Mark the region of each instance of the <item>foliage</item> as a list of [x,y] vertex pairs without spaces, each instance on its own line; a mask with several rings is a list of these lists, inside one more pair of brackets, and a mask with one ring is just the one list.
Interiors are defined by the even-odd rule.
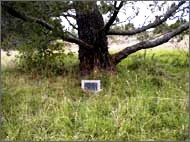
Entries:
[[[186,23],[187,21],[184,19],[180,19],[178,20],[173,24],[172,24],[168,27],[170,27],[170,30],[174,29],[181,25],[182,24]],[[187,30],[183,32],[179,35],[177,35],[178,41],[178,42],[182,40],[183,40],[184,35],[188,35],[189,33],[189,31]]]
[[[182,24],[186,23],[187,21],[184,19],[181,19],[177,20],[173,25],[172,23],[169,27],[171,28],[169,29],[174,29],[181,25]],[[188,32],[189,31],[185,31],[186,35]]]
[[102,14],[104,14],[108,13],[108,12],[113,10],[113,6],[109,3],[107,3],[104,1],[100,1],[100,3],[99,8]]
[[134,30],[135,28],[133,23],[129,23],[124,25],[124,30]]
[[137,39],[140,41],[144,41],[150,38],[149,32],[146,31],[137,35]]
[[[34,33],[30,35],[27,41],[19,47],[18,46],[18,50],[20,54],[18,60],[20,68],[23,71],[30,72],[30,71],[34,72],[43,73],[49,72],[50,73],[52,72],[57,73],[61,73],[64,69],[64,64],[63,62],[66,55],[64,52],[64,43],[58,42],[57,42],[55,37],[49,32],[44,29],[41,29],[40,26],[36,25],[34,29],[33,28]],[[40,39],[39,37],[40,35]]]
[[[188,66],[189,53],[184,51],[147,51],[146,56],[140,52],[129,56],[127,60],[123,60],[118,66],[118,74],[97,74],[91,78],[101,79],[103,91],[97,94],[87,92],[83,92],[80,88],[80,81],[76,75],[77,69],[70,70],[67,74],[59,76],[48,77],[41,75],[34,75],[31,73],[23,73],[8,68],[2,72],[2,100],[1,107],[2,116],[1,139],[6,140],[26,140],[40,141],[80,140],[120,140],[129,141],[139,140],[143,141],[154,140],[159,140],[184,141],[189,136],[187,135],[189,116],[187,106],[187,102],[189,87],[188,80],[189,64]],[[79,62],[74,58],[74,63],[68,62],[65,65],[74,65]]]
[[[169,31],[173,31],[171,30],[175,29],[181,25],[187,22],[185,19],[178,19],[176,22],[170,25],[166,24],[168,23],[163,23],[163,24],[156,27],[153,32],[155,34],[163,34]],[[186,36],[188,34],[188,30],[184,31],[182,34],[175,36],[178,38],[178,42],[182,40],[185,34]]]
[[61,74],[65,70],[64,65],[64,59],[66,55],[64,52],[63,46],[61,44],[57,43],[56,47],[57,45],[56,51],[52,52],[55,47],[51,45],[46,49],[42,51],[31,47],[32,46],[24,46],[20,48],[20,55],[18,59],[18,64],[21,71],[27,72],[31,72],[39,74],[43,73],[45,75]]
[[134,24],[130,23],[123,25],[114,25],[113,28],[115,30],[131,30],[135,29],[134,26]]
[[163,24],[156,27],[153,32],[155,34],[163,34],[169,30],[170,29],[167,23],[163,23]]
[[[55,20],[55,17],[59,17],[59,15],[71,8],[70,2],[68,1],[63,2],[55,1],[57,2],[51,1],[40,1],[42,2],[36,1],[32,1],[28,2],[22,1],[5,1],[7,2],[2,2],[2,4],[13,7],[14,8],[19,11],[20,11],[25,15],[29,15],[37,18],[41,18],[45,21],[52,25],[57,27],[58,28],[65,28],[62,25]],[[21,40],[23,44],[27,44],[27,40],[33,40],[30,38],[34,35],[39,37],[37,38],[40,39],[42,35],[42,32],[39,35],[39,31],[44,31],[43,35],[47,33],[47,30],[43,27],[33,23],[28,22],[24,22],[24,21],[14,17],[9,14],[3,10],[2,11],[2,40],[4,43],[4,48],[6,48],[6,43],[8,43],[3,41],[8,39],[10,35],[14,36],[14,40],[20,42]],[[10,49],[14,48],[14,44],[12,44],[12,48]],[[51,34],[51,38],[48,40],[51,40],[52,36]],[[11,44],[11,41],[9,41],[9,44]],[[33,42],[35,42],[34,39]]]

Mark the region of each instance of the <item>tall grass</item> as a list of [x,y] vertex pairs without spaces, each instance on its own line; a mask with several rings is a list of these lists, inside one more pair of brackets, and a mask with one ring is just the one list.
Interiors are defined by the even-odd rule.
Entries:
[[1,139],[6,140],[95,140],[184,140],[188,138],[188,100],[188,59],[189,55],[187,52],[171,51],[161,51],[157,52],[147,51],[146,55],[142,52],[130,56],[117,66],[118,70],[118,74],[111,74],[99,73],[93,76],[89,76],[89,78],[95,78],[101,80],[103,90],[99,93],[95,94],[88,92],[83,92],[80,87],[80,79],[77,75],[78,70],[75,65],[79,62],[75,59],[73,63],[68,58],[67,72],[56,76],[44,76],[12,69],[7,69],[2,72],[2,101],[1,108],[2,116]]

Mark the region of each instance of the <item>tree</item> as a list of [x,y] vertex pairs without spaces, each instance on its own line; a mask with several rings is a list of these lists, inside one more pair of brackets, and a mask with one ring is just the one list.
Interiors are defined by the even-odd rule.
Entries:
[[[134,27],[123,30],[115,30],[110,27],[118,23],[118,14],[121,10],[124,5],[132,5],[134,10],[133,4],[136,2],[117,1],[113,1],[107,2],[102,1],[98,5],[96,1],[77,1],[55,2],[50,1],[50,2],[45,1],[43,2],[2,2],[2,7],[3,9],[2,16],[9,18],[6,18],[10,25],[6,24],[6,20],[3,21],[4,33],[8,32],[7,27],[11,27],[10,20],[13,19],[17,22],[11,24],[17,27],[22,26],[16,30],[21,29],[21,33],[26,33],[30,34],[34,30],[33,26],[36,25],[40,26],[44,34],[51,35],[50,37],[52,37],[76,44],[79,46],[79,50],[80,70],[81,75],[86,75],[90,73],[95,70],[112,71],[116,70],[116,65],[128,56],[133,53],[140,50],[155,47],[169,41],[173,37],[183,32],[189,28],[189,23],[187,22],[184,23],[167,32],[159,37],[148,39],[139,43],[125,48],[117,53],[111,55],[108,51],[107,35],[116,35],[129,36],[133,35],[140,34],[147,31],[148,29],[153,28],[160,26],[166,22],[169,18],[174,17],[177,12],[182,11],[182,13],[187,12],[188,6],[183,6],[189,3],[185,1],[180,1],[176,4],[174,3],[170,6],[168,10],[160,16],[155,18],[155,20],[141,27],[135,28]],[[69,23],[72,28],[78,31],[78,36],[74,35],[65,29],[61,22],[61,16],[68,20]],[[105,23],[102,15],[109,12],[109,20]],[[158,7],[159,11],[162,7],[156,2],[152,2],[154,3],[154,7]],[[72,18],[76,20],[76,24],[73,24],[69,18]],[[163,5],[167,2],[165,2],[160,5]],[[26,22],[29,25],[25,25]],[[24,27],[26,29],[23,31]],[[135,14],[138,15],[138,12]]]

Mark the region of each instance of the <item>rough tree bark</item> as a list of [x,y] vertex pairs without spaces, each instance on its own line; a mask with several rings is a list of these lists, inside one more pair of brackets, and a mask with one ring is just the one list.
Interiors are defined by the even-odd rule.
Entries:
[[79,2],[81,3],[77,3],[76,14],[76,18],[78,27],[78,31],[79,39],[93,46],[92,48],[86,48],[80,45],[79,48],[80,71],[81,75],[85,75],[88,74],[93,71],[98,70],[102,70],[111,71],[115,70],[115,66],[112,62],[111,57],[108,51],[108,44],[106,35],[104,30],[102,30],[104,27],[104,23],[103,18],[97,7],[96,2]]

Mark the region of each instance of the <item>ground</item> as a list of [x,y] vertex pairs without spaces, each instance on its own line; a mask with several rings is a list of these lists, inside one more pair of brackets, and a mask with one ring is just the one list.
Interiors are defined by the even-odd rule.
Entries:
[[14,59],[14,56],[6,56],[3,51],[1,54],[2,68],[2,94],[1,107],[2,117],[1,138],[4,140],[69,140],[141,140],[145,141],[150,140],[185,140],[188,136],[188,128],[189,116],[188,112],[189,76],[189,65],[188,61],[189,55],[187,51],[187,45],[183,44],[184,48],[181,45],[174,49],[169,46],[167,49],[160,48],[143,51],[131,55],[117,66],[118,74],[113,74],[97,73],[87,78],[92,79],[100,79],[102,84],[102,92],[95,94],[88,92],[83,92],[80,87],[80,79],[77,75],[77,70],[75,65],[78,63],[77,56],[72,57],[73,63],[68,63],[69,72],[59,75],[48,77],[27,72],[24,73],[17,69],[16,62],[12,62],[10,58]]

